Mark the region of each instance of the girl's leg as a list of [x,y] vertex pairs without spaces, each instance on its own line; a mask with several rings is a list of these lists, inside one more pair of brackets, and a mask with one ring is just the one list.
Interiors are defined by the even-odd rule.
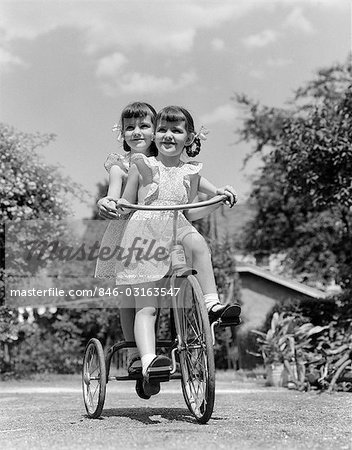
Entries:
[[[142,389],[147,398],[160,392],[160,381],[156,378],[150,379],[150,372],[153,371],[154,375],[158,372],[169,372],[171,363],[168,357],[162,356],[156,356],[156,344],[155,325],[157,317],[158,297],[139,296],[135,295],[136,304],[135,333],[135,338],[138,349],[141,356],[143,379]],[[154,287],[154,283],[138,284],[139,289]]]
[[210,252],[207,244],[204,238],[199,233],[189,233],[184,238],[182,242],[185,249],[187,259],[189,260],[192,266],[197,272],[196,276],[202,289],[206,306],[212,320],[215,320],[221,316],[221,318],[227,309],[226,314],[230,317],[239,317],[241,310],[240,305],[237,304],[232,306],[230,311],[227,305],[222,305],[220,302],[216,286]]
[[128,308],[122,307],[120,310],[120,318],[123,335],[126,341],[127,341],[135,342],[134,333],[135,308]]
[[[124,294],[120,294],[121,301],[120,302],[120,321],[123,334],[125,340],[128,341],[135,342],[134,332],[135,310],[135,300],[133,295],[127,296],[125,292]],[[137,347],[133,348],[128,348],[128,365],[130,365],[132,361],[139,357],[139,353]]]
[[[137,346],[142,362],[142,370],[144,375],[149,365],[156,355],[156,349],[155,324],[157,316],[158,298],[153,296],[149,296],[135,295],[136,309],[134,328],[134,335]],[[154,283],[145,283],[136,285],[140,293],[146,292],[148,288],[154,287]],[[135,289],[135,294],[137,290]]]
[[210,253],[208,246],[204,238],[199,233],[189,233],[184,238],[182,242],[185,249],[187,260],[189,261],[193,268],[197,270],[197,278],[202,289],[204,295],[217,293],[217,291]]

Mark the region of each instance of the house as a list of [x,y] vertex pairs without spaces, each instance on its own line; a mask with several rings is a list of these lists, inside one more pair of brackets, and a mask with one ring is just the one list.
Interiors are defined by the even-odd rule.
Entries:
[[236,335],[232,347],[232,351],[229,355],[230,359],[228,367],[247,369],[252,369],[262,363],[261,359],[250,354],[257,351],[254,334],[249,331],[261,328],[276,304],[300,300],[316,302],[318,308],[321,303],[329,300],[331,294],[306,285],[302,283],[274,274],[270,271],[252,264],[237,262],[237,271],[241,282],[242,318],[242,324],[236,330]]
[[243,327],[245,329],[251,329],[260,327],[263,323],[267,315],[272,309],[277,302],[283,303],[292,300],[310,299],[320,301],[328,298],[329,294],[299,282],[274,274],[269,271],[255,265],[249,264],[238,263],[236,267],[241,281]]

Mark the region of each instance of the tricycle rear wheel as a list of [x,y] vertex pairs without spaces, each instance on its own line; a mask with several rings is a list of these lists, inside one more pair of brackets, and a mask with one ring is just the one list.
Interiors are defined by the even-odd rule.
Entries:
[[83,398],[87,413],[90,418],[99,418],[102,412],[105,400],[106,390],[106,383],[107,379],[106,374],[106,367],[104,354],[102,346],[99,340],[93,337],[87,344],[83,360],[82,377]]

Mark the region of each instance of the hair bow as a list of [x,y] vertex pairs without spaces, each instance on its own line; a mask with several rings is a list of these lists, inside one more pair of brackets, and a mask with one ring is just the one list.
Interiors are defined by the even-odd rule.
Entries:
[[116,123],[115,123],[112,128],[113,133],[114,132],[117,132],[117,139],[119,142],[123,141],[122,128],[120,124]]
[[209,134],[209,130],[208,130],[203,126],[201,126],[200,130],[196,133],[195,138],[198,138],[202,140],[207,140],[207,134]]

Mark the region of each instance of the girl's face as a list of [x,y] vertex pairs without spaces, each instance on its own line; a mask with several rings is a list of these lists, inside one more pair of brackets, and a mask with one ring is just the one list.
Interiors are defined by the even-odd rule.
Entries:
[[184,120],[174,121],[161,120],[156,127],[155,139],[155,143],[157,147],[159,153],[166,156],[180,156],[185,146],[191,143],[193,137],[193,133],[188,133],[186,129],[186,124]]
[[150,146],[152,142],[154,132],[154,128],[150,114],[146,116],[138,118],[127,118],[123,119],[123,136],[126,143],[130,148],[132,153],[146,153]]

